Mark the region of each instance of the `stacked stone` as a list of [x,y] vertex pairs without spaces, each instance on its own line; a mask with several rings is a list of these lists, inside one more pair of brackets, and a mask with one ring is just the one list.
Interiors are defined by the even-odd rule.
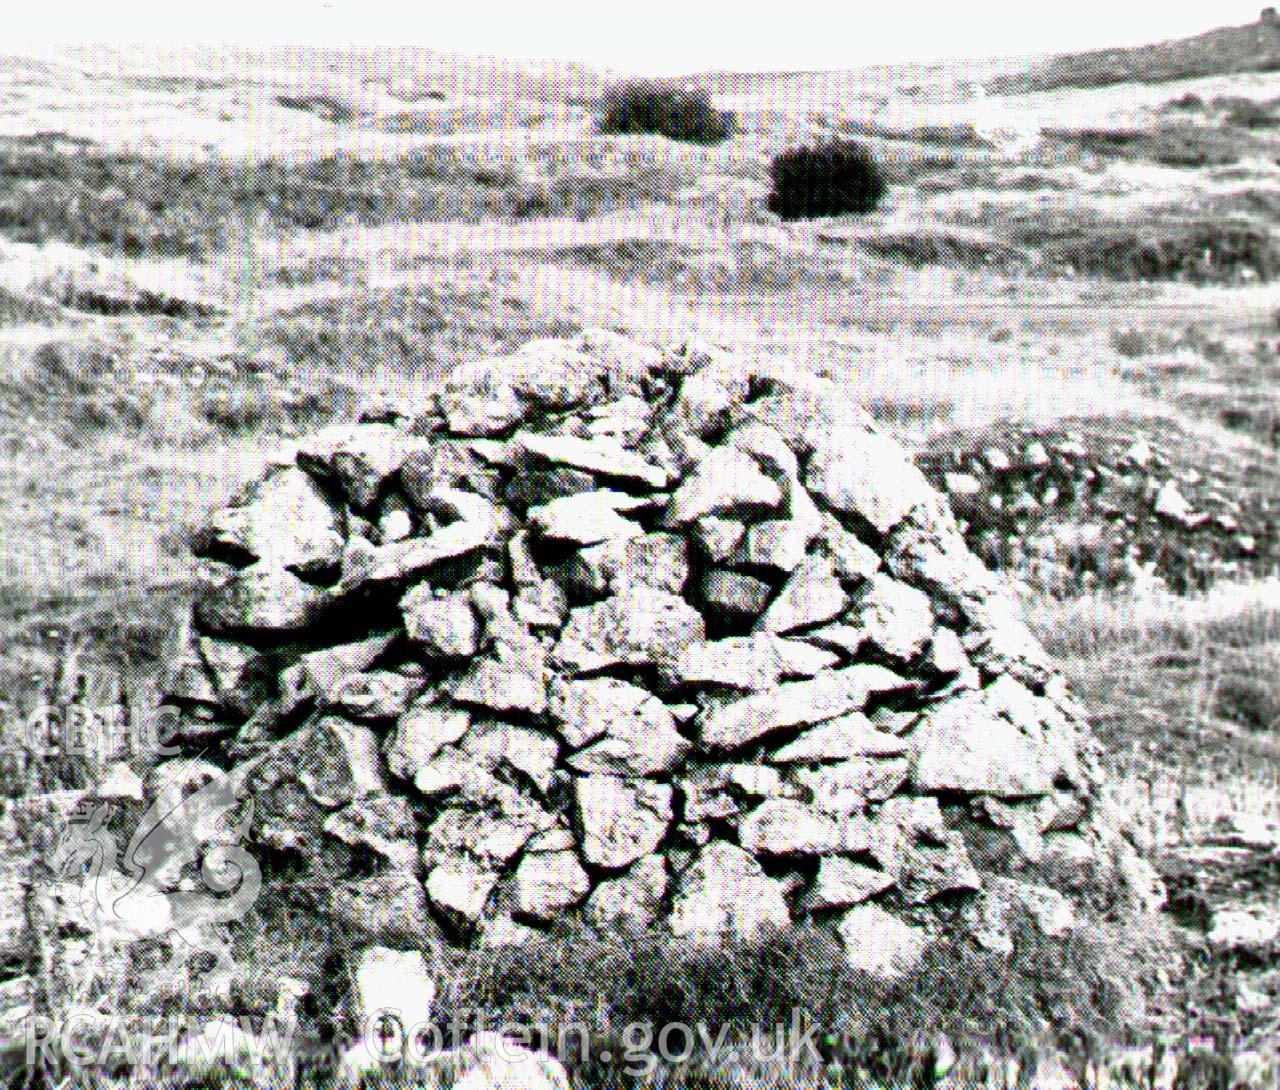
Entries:
[[1081,712],[1000,587],[968,550],[947,506],[908,457],[833,385],[778,366],[756,369],[695,343],[664,352],[601,330],[459,367],[415,409],[389,405],[303,441],[213,518],[194,546],[205,572],[169,690],[183,745],[242,773],[256,800],[252,835],[273,867],[325,887],[342,922],[377,939],[441,926],[453,942],[518,943],[568,913],[602,926],[659,921],[694,942],[753,936],[807,917],[833,929],[853,964],[889,977],[915,964],[940,929],[940,905],[960,905],[977,938],[999,946],[1007,907],[1021,904],[1053,931],[1071,923],[1072,900],[1110,843],[1095,812],[1096,766]]
[[[1079,422],[1079,427],[1043,429],[1006,425],[980,433],[966,432],[937,437],[919,460],[930,482],[947,494],[969,546],[990,566],[1023,578],[1035,590],[1064,596],[1131,585],[1155,577],[1178,595],[1202,590],[1222,579],[1274,576],[1280,568],[1280,511],[1275,503],[1276,473],[1261,460],[1245,464],[1239,452],[1200,452],[1203,440],[1174,434],[1170,443],[1156,444],[1140,434],[1116,434],[1113,422]],[[1176,439],[1180,455],[1167,450]]]

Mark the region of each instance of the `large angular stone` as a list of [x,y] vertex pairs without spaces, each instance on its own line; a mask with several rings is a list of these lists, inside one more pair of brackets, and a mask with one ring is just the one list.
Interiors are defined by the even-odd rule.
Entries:
[[192,616],[183,619],[175,641],[175,650],[166,668],[162,683],[162,690],[165,702],[181,704],[208,705],[211,709],[220,703],[220,695],[201,649],[201,638],[196,632]]
[[344,556],[341,586],[342,590],[352,590],[364,583],[394,582],[430,575],[436,568],[471,557],[498,544],[491,525],[477,522],[459,521],[442,527],[425,537],[413,537],[381,546],[365,545],[358,549],[349,548]]
[[349,805],[329,815],[324,821],[323,830],[325,834],[349,846],[366,848],[384,859],[393,867],[413,874],[417,868],[417,850],[414,840],[417,826],[406,802],[402,797],[386,794],[374,794],[357,798]]
[[796,768],[789,773],[793,782],[808,793],[811,804],[822,811],[836,815],[848,815],[862,813],[869,803],[884,801],[898,792],[907,781],[910,771],[909,760],[902,758],[860,757],[809,768]]
[[860,627],[843,623],[820,626],[804,633],[801,638],[819,648],[828,650],[849,659],[855,657],[867,641],[866,633]]
[[639,524],[620,513],[636,509],[645,502],[621,492],[596,490],[557,499],[529,511],[529,523],[535,533],[542,539],[580,546],[588,546],[616,539],[625,539],[640,535],[643,531]]
[[653,345],[644,343],[603,327],[589,327],[569,342],[595,362],[605,376],[606,385],[614,396],[633,395],[643,391],[642,381],[664,373],[669,367],[662,351]]
[[374,507],[390,478],[397,473],[410,453],[424,449],[429,440],[409,435],[388,424],[370,423],[353,425],[334,425],[299,443],[297,456],[299,465],[319,477],[330,478],[337,482],[352,508],[363,511]]
[[471,860],[461,857],[451,859],[432,868],[426,878],[426,893],[432,904],[457,926],[473,926],[478,922],[499,879],[499,874]]
[[207,526],[197,534],[192,548],[195,555],[245,566],[258,561],[269,568],[283,568],[304,574],[319,573],[336,568],[341,559],[345,529],[344,520],[312,478],[297,466],[277,466],[267,471],[263,478],[247,487],[231,504],[215,513]]
[[457,523],[466,523],[487,529],[492,541],[503,539],[512,531],[513,518],[506,509],[487,498],[465,489],[445,487],[438,487],[429,493],[417,498],[417,503],[422,512],[441,527]]
[[930,500],[934,493],[924,476],[898,443],[863,426],[839,427],[816,447],[804,474],[804,483],[819,502],[835,513],[860,518],[880,534],[887,534],[900,524],[915,507]]
[[700,584],[700,593],[709,613],[723,620],[740,623],[755,621],[767,607],[772,591],[768,583],[747,574],[711,567],[704,572]]
[[755,376],[753,397],[735,413],[735,422],[741,424],[753,422],[768,425],[780,435],[789,448],[802,458],[810,456],[840,428],[854,426],[868,428],[872,426],[870,418],[857,401],[832,383],[791,364],[784,373],[777,367],[769,368],[769,373]]
[[998,580],[969,549],[955,521],[934,502],[918,510],[888,537],[883,553],[886,567],[896,578],[927,591],[938,610],[951,620],[964,619],[983,627],[997,622],[991,611],[1017,616],[1017,612]]
[[725,563],[736,557],[743,544],[746,534],[746,526],[740,521],[712,516],[705,516],[696,520],[688,529],[690,538],[706,558],[716,564]]
[[1006,676],[1036,690],[1044,690],[1054,677],[1053,668],[1043,648],[1018,613],[1016,605],[1001,596],[989,599],[980,606],[971,605],[967,613],[971,625],[962,638],[963,646],[971,661],[988,677]]
[[823,624],[840,616],[848,602],[849,598],[826,558],[814,557],[796,568],[756,626],[758,631],[783,634]]
[[833,855],[822,858],[813,882],[800,899],[801,906],[810,911],[849,907],[862,903],[894,886],[896,880],[891,872],[840,856]]
[[702,942],[718,943],[727,937],[748,941],[761,939],[771,932],[789,927],[790,917],[783,883],[766,876],[757,861],[740,848],[723,841],[712,841],[701,849],[697,858],[679,877],[668,924],[675,936]]
[[591,890],[590,880],[575,851],[570,849],[540,852],[529,851],[522,858],[514,874],[513,885],[514,908],[523,915],[536,920],[551,920],[561,913],[581,902]]
[[604,775],[589,775],[575,780],[575,814],[584,858],[594,866],[606,869],[619,869],[652,852],[662,840],[673,815],[672,804],[673,790],[669,785]]
[[668,878],[665,860],[661,854],[645,855],[619,877],[605,880],[597,886],[584,906],[584,915],[589,922],[600,928],[616,927],[620,922],[642,927],[651,923],[657,916],[667,891]]
[[269,660],[251,646],[233,641],[203,637],[199,641],[199,656],[203,661],[216,693],[216,700],[221,706],[243,716],[249,716],[272,695],[272,681]]
[[425,683],[421,677],[411,677],[391,670],[376,670],[349,674],[333,689],[325,703],[330,709],[354,719],[373,721],[397,719],[407,711],[410,704],[424,689]]
[[883,803],[875,822],[872,852],[885,868],[895,872],[903,898],[910,904],[926,904],[941,895],[973,893],[981,889],[981,880],[968,855],[963,836],[958,830],[947,828],[936,798],[900,796]]
[[548,678],[545,652],[541,644],[511,613],[508,592],[489,584],[477,584],[471,591],[472,606],[483,621],[489,648],[484,657],[475,659],[464,674],[446,685],[446,691],[456,702],[481,706],[501,713],[522,712],[540,714],[546,707]]
[[674,594],[637,584],[599,603],[572,610],[567,624],[553,652],[554,661],[571,670],[585,674],[620,665],[640,666],[660,664],[675,658],[686,645],[705,638],[704,622],[698,612]]
[[898,878],[898,884],[907,903],[923,905],[945,895],[974,894],[982,888],[981,878],[968,855],[962,834],[954,830],[949,830],[935,841],[917,842],[909,848]]
[[535,630],[559,629],[564,624],[569,612],[568,600],[563,590],[551,580],[543,580],[535,584],[526,584],[518,587],[512,602],[512,612],[520,622]]
[[437,802],[455,797],[479,800],[486,799],[505,786],[497,781],[489,771],[476,767],[471,759],[456,746],[449,746],[440,751],[437,755],[417,768],[413,776],[413,785],[422,796]]
[[516,589],[512,602],[512,612],[517,620],[531,629],[560,629],[567,618],[569,609],[567,597],[563,589],[551,579],[544,577],[529,550],[527,531],[520,531],[508,541],[508,577]]
[[333,597],[330,592],[306,582],[284,568],[257,563],[231,575],[222,582],[201,588],[196,598],[195,615],[202,627],[211,634],[263,633],[286,633],[299,631],[312,625],[332,603]]
[[1049,737],[1036,708],[1012,706],[988,690],[961,692],[928,708],[911,738],[916,747],[911,780],[921,792],[953,791],[1015,797],[1048,794],[1058,774],[1066,771],[1063,750],[1068,739],[1057,742]]
[[668,482],[668,474],[664,469],[649,462],[640,454],[626,449],[620,444],[604,439],[584,439],[573,436],[520,432],[513,441],[518,455],[536,463],[541,462],[566,466],[617,480],[654,489],[664,488]]
[[329,899],[335,928],[351,938],[353,944],[388,942],[403,946],[422,941],[423,935],[431,935],[436,928],[428,913],[427,900],[421,880],[413,871],[392,867],[379,873],[360,878],[339,880],[334,885]]
[[521,463],[506,486],[503,495],[508,506],[518,512],[526,512],[559,499],[593,491],[597,487],[594,475],[564,466],[538,466]]
[[731,409],[746,398],[748,391],[745,376],[740,376],[736,382],[730,376],[714,374],[708,369],[688,376],[681,381],[679,394],[670,411],[671,422],[681,430],[703,439],[709,439],[727,423]]
[[255,773],[251,784],[255,792],[265,792],[278,783],[296,782],[316,806],[326,810],[336,810],[364,796],[387,794],[376,735],[370,729],[329,714],[275,743]]
[[864,903],[852,908],[843,915],[837,927],[845,952],[846,961],[853,968],[885,981],[897,980],[919,966],[929,945],[929,934],[923,929],[909,924],[874,904]]
[[559,750],[556,739],[543,731],[530,726],[494,720],[476,722],[460,744],[460,755],[474,765],[491,773],[498,773],[509,779],[513,772],[530,783],[544,795],[550,788]]
[[935,631],[929,647],[926,664],[931,671],[944,678],[952,678],[965,675],[972,669],[959,637],[951,628],[940,627]]
[[[973,802],[973,814],[996,828],[1007,832],[1022,857],[1035,865],[1042,860],[1044,853],[1045,818],[1052,816],[1059,799],[1068,801],[1074,797],[1064,793],[1056,796],[1046,796],[1029,799],[1006,800],[984,795]],[[1083,817],[1083,807],[1075,799],[1077,812]],[[1068,807],[1063,814],[1069,820],[1074,816]]]
[[443,592],[435,590],[425,583],[412,588],[401,600],[400,607],[406,633],[425,655],[432,658],[456,658],[474,655],[478,651],[481,632],[479,621],[471,605],[470,595],[464,591]]
[[417,703],[407,710],[383,746],[388,768],[395,776],[410,781],[447,746],[460,741],[470,729],[471,717],[466,711],[446,705],[431,703]]
[[551,691],[550,711],[557,721],[556,728],[569,746],[576,749],[604,735],[608,729],[606,717],[614,715],[625,694],[636,688],[617,679],[603,678],[557,683]]
[[798,798],[802,793],[801,789],[784,781],[777,769],[766,765],[737,763],[689,765],[677,780],[682,800],[682,814],[686,823],[703,824],[710,820],[724,820],[736,818],[745,810],[771,798]]
[[607,438],[632,446],[644,438],[652,423],[653,407],[642,398],[632,395],[625,395],[611,401],[593,406],[583,413],[590,436],[594,438]]
[[671,686],[688,685],[723,686],[750,691],[767,689],[786,679],[812,677],[839,662],[835,655],[803,643],[766,634],[733,638],[690,644],[663,674],[664,681]]
[[682,536],[665,533],[650,533],[626,538],[616,537],[611,540],[579,550],[564,566],[564,581],[579,593],[595,596],[618,592],[628,587],[644,585],[675,594],[681,593],[689,575],[688,544]]
[[737,817],[742,809],[741,800],[729,791],[731,765],[716,764],[712,765],[690,765],[677,781],[681,792],[683,816],[686,822],[701,823],[711,819],[722,820]]
[[422,512],[425,499],[442,488],[462,489],[491,500],[497,497],[500,479],[498,469],[475,445],[487,440],[467,441],[452,440],[437,436],[429,448],[412,452],[405,458],[398,475],[399,488],[411,505]]
[[798,479],[799,465],[797,456],[779,431],[765,423],[754,421],[734,428],[725,438],[725,445],[741,450],[750,455],[767,475],[784,486],[789,493]]
[[722,447],[710,449],[694,470],[676,490],[667,509],[665,519],[668,526],[683,526],[705,516],[739,519],[767,517],[781,506],[785,495],[778,483],[763,473],[752,457],[736,448]]
[[421,794],[439,800],[447,798],[451,804],[483,808],[496,813],[521,813],[532,804],[540,808],[552,784],[559,746],[555,738],[539,728],[502,720],[478,719],[461,741],[443,749],[416,773],[413,784]]
[[844,844],[841,826],[837,820],[815,808],[795,800],[785,799],[770,799],[739,820],[738,830],[740,846],[754,855],[783,856],[811,856],[840,851]]
[[[690,743],[676,732],[673,725],[651,734],[641,733],[641,720],[633,719],[617,724],[618,732],[613,732],[568,757],[566,762],[575,772],[586,774],[596,773],[629,776],[654,776],[670,770],[679,764],[691,747]],[[631,733],[621,733],[623,728],[631,728]]]
[[797,519],[770,519],[755,524],[747,528],[743,541],[732,555],[734,563],[754,567],[770,568],[783,573],[793,572],[804,560],[810,543],[817,533],[813,525]]
[[890,733],[877,729],[866,716],[859,712],[852,712],[809,728],[793,741],[773,752],[768,759],[776,764],[795,763],[809,764],[826,761],[836,761],[859,756],[873,756],[888,757],[906,755],[911,749],[910,743]]
[[835,517],[828,513],[822,516],[823,527],[822,538],[832,559],[835,572],[840,579],[852,584],[868,578],[882,567],[882,562],[879,553],[859,539],[856,535],[843,528]]
[[546,674],[540,657],[521,657],[499,649],[493,657],[476,660],[462,677],[449,684],[446,690],[451,698],[460,703],[484,708],[501,713],[521,713],[540,714],[546,706]]
[[498,870],[517,856],[534,835],[552,827],[556,816],[542,810],[535,802],[515,796],[508,796],[508,805],[496,812],[491,809],[476,810],[457,805],[444,810],[429,827],[423,853],[424,864],[428,867],[464,857],[489,870]]
[[860,589],[851,611],[859,627],[864,631],[869,642],[891,657],[903,661],[912,661],[922,652],[934,633],[934,618],[928,597],[923,592],[878,572],[871,576]]
[[527,340],[506,360],[511,375],[521,396],[529,400],[540,410],[558,412],[577,407],[585,410],[598,399],[602,368],[595,358],[584,350],[584,346],[567,337],[549,336]]
[[704,713],[699,719],[700,737],[706,745],[729,749],[740,747],[781,729],[812,725],[864,708],[873,695],[912,689],[912,683],[885,668],[868,664],[861,664],[827,672],[807,681],[790,682]]
[[340,690],[347,677],[367,670],[374,665],[394,642],[395,633],[380,633],[365,639],[322,648],[302,655],[299,661],[307,687],[327,700]]
[[602,773],[627,776],[647,776],[666,771],[682,760],[690,745],[676,730],[674,719],[663,703],[645,689],[614,679],[595,679],[569,682],[560,689],[553,701],[552,710],[559,717],[562,736],[578,750],[566,760],[570,767],[581,773]]
[[1003,907],[1017,907],[1030,915],[1043,935],[1056,938],[1073,930],[1080,924],[1075,909],[1070,900],[1060,892],[1045,886],[1014,879],[992,876],[987,879],[989,895],[1001,903]]
[[559,349],[551,359],[535,345],[525,356],[486,359],[460,365],[452,370],[439,394],[439,406],[450,433],[461,436],[494,436],[509,431],[539,409],[561,410],[582,402],[588,397],[596,378],[592,368],[580,360],[571,362]]

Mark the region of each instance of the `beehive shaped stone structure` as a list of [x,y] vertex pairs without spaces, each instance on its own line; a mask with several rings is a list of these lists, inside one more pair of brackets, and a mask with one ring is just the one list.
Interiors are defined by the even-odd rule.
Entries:
[[389,404],[300,442],[215,517],[195,542],[204,573],[168,691],[186,748],[214,766],[240,768],[256,802],[251,836],[269,859],[325,889],[342,924],[373,941],[438,928],[454,942],[517,943],[569,913],[606,928],[625,918],[699,942],[758,935],[806,917],[833,929],[852,963],[887,977],[909,968],[935,938],[941,904],[958,910],[982,942],[999,945],[1010,904],[1028,908],[1047,930],[1071,926],[1077,893],[1114,857],[1117,843],[1098,813],[1097,760],[1082,713],[998,583],[968,551],[947,506],[900,447],[876,429],[847,392],[781,364],[751,368],[710,346],[657,349],[603,330],[460,366],[413,409]]

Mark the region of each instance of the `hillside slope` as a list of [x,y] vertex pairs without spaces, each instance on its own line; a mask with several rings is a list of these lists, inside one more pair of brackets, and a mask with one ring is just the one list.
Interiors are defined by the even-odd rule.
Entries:
[[1056,56],[1023,72],[995,76],[988,84],[988,90],[997,94],[1030,93],[1068,87],[1096,87],[1128,82],[1154,83],[1243,72],[1272,71],[1280,67],[1280,26],[1270,8],[1257,22],[1242,26],[1218,28],[1194,37],[1129,48],[1115,48]]

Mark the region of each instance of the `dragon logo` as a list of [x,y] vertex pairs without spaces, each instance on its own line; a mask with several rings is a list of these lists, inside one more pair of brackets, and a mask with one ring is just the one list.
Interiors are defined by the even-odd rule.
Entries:
[[195,761],[171,761],[153,803],[142,816],[121,857],[115,834],[109,829],[114,803],[91,799],[81,802],[69,820],[67,833],[51,863],[60,881],[58,901],[63,914],[103,943],[116,944],[149,937],[169,940],[169,970],[192,981],[194,955],[203,953],[213,964],[200,972],[202,986],[217,994],[226,991],[235,969],[224,924],[241,917],[254,904],[262,887],[259,865],[244,846],[253,816],[253,801],[246,792],[246,780],[256,761],[227,774]]

